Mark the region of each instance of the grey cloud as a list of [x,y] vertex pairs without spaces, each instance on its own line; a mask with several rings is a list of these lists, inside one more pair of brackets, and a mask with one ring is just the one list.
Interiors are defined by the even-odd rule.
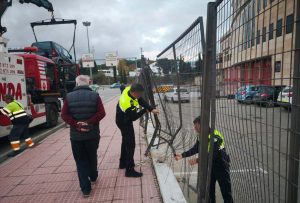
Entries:
[[[91,46],[94,47],[96,58],[104,58],[104,53],[108,51],[118,50],[120,57],[135,57],[139,56],[140,47],[143,47],[146,57],[154,58],[155,54],[162,50],[173,41],[199,16],[206,16],[206,12],[207,0],[102,0],[50,0],[53,4],[56,17],[68,19],[77,19],[78,23],[76,41],[77,57],[87,52],[86,31],[81,22],[87,20],[92,22],[90,29]],[[15,0],[13,7],[9,8],[3,19],[3,24],[8,27],[8,32],[4,36],[10,39],[9,47],[23,47],[31,44],[34,40],[29,23],[31,22],[50,18],[50,14],[46,10],[30,5],[25,4],[21,5]],[[70,48],[73,32],[71,26],[58,26],[37,29],[37,33],[40,40],[49,40],[56,41],[67,48]]]

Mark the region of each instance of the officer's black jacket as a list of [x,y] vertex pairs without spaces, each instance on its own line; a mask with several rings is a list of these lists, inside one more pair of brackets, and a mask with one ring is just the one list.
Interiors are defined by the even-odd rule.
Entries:
[[[119,102],[117,105],[116,112],[116,123],[119,125],[124,125],[129,124],[141,117],[147,110],[151,112],[154,108],[149,105],[143,98],[139,98],[138,101],[139,105],[143,107],[144,109],[137,111],[133,106],[129,108],[124,112],[123,112],[119,106]],[[128,91],[128,95],[132,98],[134,99],[130,94]]]

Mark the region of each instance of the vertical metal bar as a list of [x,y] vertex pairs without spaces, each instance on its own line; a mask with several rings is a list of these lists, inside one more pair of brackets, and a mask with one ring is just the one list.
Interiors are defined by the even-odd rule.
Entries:
[[178,134],[178,133],[182,127],[182,110],[181,99],[180,84],[180,80],[179,71],[180,65],[179,67],[179,62],[177,62],[176,57],[177,59],[176,52],[175,44],[174,43],[172,50],[173,48],[173,54],[176,65],[175,63],[176,67],[177,65],[176,78],[177,86],[178,96],[178,100],[179,116],[179,125],[175,133],[174,137],[175,139],[175,135]]
[[[213,134],[214,134],[215,127],[216,111],[216,76],[217,78],[216,69],[216,51],[217,35],[216,37],[217,29],[217,8],[215,4],[213,14],[215,15],[215,19],[212,19],[211,22],[214,25],[211,27],[215,28],[214,34],[212,37],[212,41],[210,45],[211,50],[212,50],[210,58],[211,63],[209,67],[209,70],[211,74],[209,79],[210,99],[210,117],[211,115],[210,122],[210,130],[209,128],[210,134],[210,138],[209,143],[210,141],[210,147],[208,159],[207,179],[206,190],[206,194],[209,194],[211,175],[213,158],[214,138]],[[209,197],[210,196],[206,197],[208,203],[209,201]]]
[[206,188],[208,172],[208,159],[207,155],[208,147],[208,141],[210,118],[210,100],[211,94],[210,96],[211,88],[210,84],[211,78],[211,71],[216,64],[215,51],[216,53],[216,35],[217,23],[216,18],[217,20],[216,6],[215,2],[208,3],[206,33],[207,33],[205,54],[204,65],[205,63],[204,69],[203,88],[202,92],[201,111],[202,120],[201,118],[201,131],[199,141],[200,139],[199,146],[199,153],[198,176],[198,185],[197,183],[198,196],[197,203],[207,203],[209,199],[209,195],[206,192]]
[[297,202],[298,195],[299,179],[299,166],[300,138],[299,134],[300,130],[299,120],[300,112],[300,83],[299,79],[300,75],[300,21],[300,4],[297,0],[296,5],[295,13],[296,11],[295,18],[296,23],[295,28],[295,37],[294,58],[293,89],[294,93],[292,102],[291,123],[291,128],[289,144],[290,148],[289,153],[290,154],[289,159],[288,189],[288,197],[287,202]]

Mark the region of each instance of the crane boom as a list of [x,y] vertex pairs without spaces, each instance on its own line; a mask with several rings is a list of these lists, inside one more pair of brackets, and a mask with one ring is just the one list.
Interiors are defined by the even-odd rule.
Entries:
[[[12,6],[12,0],[0,0],[0,36],[2,36],[7,30],[7,28],[6,27],[2,27],[1,21],[4,14],[8,7]],[[52,12],[54,11],[52,3],[51,3],[47,0],[19,0],[19,2],[23,4],[24,3],[30,3],[34,4],[39,7],[42,7],[46,9],[50,12]]]

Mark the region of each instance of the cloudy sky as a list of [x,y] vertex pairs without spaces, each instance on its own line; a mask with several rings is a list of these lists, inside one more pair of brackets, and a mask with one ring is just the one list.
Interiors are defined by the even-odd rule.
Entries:
[[[54,7],[56,18],[74,19],[78,20],[76,41],[77,57],[87,52],[87,47],[86,28],[81,25],[83,21],[91,21],[90,34],[90,44],[95,54],[95,58],[103,59],[106,52],[118,50],[119,57],[139,57],[141,46],[143,48],[145,56],[155,60],[157,54],[161,51],[179,36],[197,17],[201,16],[205,19],[208,0],[50,0]],[[10,39],[9,48],[29,46],[34,40],[30,25],[30,22],[37,21],[50,18],[50,13],[45,10],[34,5],[24,4],[20,4],[15,0],[12,7],[8,9],[2,20],[2,24],[8,28],[8,32],[4,36]],[[73,29],[71,25],[63,25],[58,26],[41,27],[36,29],[39,41],[55,41],[69,49],[72,43]]]

